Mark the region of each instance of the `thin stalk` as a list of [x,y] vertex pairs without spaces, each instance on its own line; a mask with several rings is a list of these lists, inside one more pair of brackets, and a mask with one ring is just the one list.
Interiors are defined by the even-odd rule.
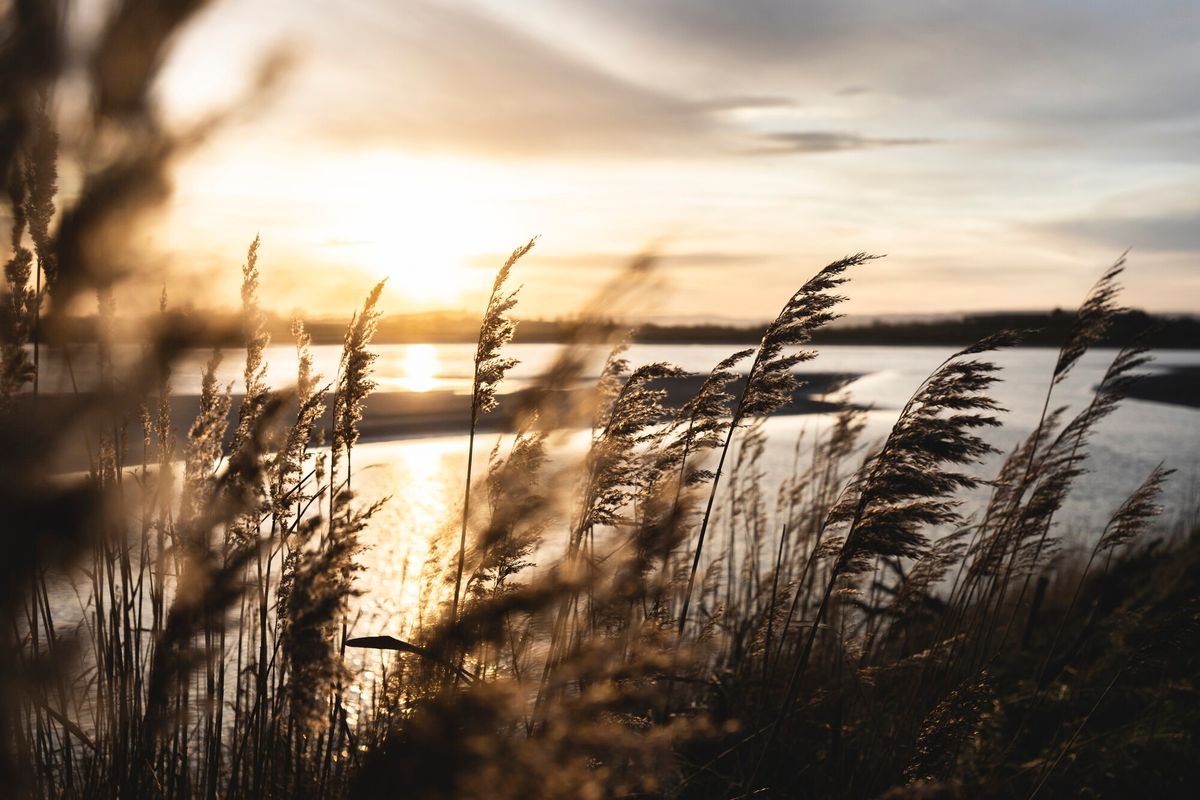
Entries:
[[771,593],[768,608],[767,628],[765,638],[763,658],[762,676],[764,699],[767,691],[770,661],[775,614],[777,599],[779,575],[781,570],[784,551],[788,533],[788,527],[785,523],[782,529],[775,567],[772,578]]
[[733,434],[736,428],[740,408],[731,421],[712,482],[704,516],[698,536],[677,627],[678,636],[682,638],[685,628],[695,581],[699,566],[718,486]]
[[460,598],[462,579],[464,571],[467,530],[469,515],[474,445],[478,416],[479,406],[477,401],[478,391],[479,368],[480,360],[477,352],[473,382],[474,386],[471,413],[470,429],[468,439],[468,454],[464,492],[463,510],[460,534],[459,550],[453,599],[451,610],[451,626],[456,625]]

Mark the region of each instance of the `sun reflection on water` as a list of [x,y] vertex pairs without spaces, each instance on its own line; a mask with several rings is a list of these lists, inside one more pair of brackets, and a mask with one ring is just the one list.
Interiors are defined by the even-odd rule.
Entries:
[[[356,582],[362,594],[352,599],[349,617],[352,623],[348,636],[390,635],[407,641],[421,625],[437,616],[439,604],[447,600],[449,589],[440,579],[451,551],[445,545],[461,504],[459,480],[465,465],[465,442],[461,436],[412,441],[362,444],[355,450],[356,462],[355,493],[363,498],[389,498],[361,536],[366,549],[358,559],[363,568]],[[355,677],[349,690],[369,705],[380,670],[385,668],[394,654],[389,651],[351,649],[345,655]]]
[[410,344],[405,346],[400,366],[401,376],[398,381],[399,385],[407,391],[416,392],[428,392],[436,386],[439,362],[436,346],[429,344]]
[[422,616],[435,612],[439,600],[421,578],[439,555],[436,540],[456,518],[461,489],[457,481],[465,462],[465,449],[458,437],[407,442],[370,444],[359,448],[362,459],[371,465],[356,474],[355,492],[365,497],[390,497],[363,536],[368,549],[360,558],[365,568],[359,579],[364,593],[359,602],[363,624],[379,627],[360,635],[389,633],[397,636],[414,628]]

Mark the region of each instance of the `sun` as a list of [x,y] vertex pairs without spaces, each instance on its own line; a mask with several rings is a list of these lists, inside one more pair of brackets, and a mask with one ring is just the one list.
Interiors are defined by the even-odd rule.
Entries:
[[[320,306],[359,300],[359,290],[373,278],[388,278],[387,303],[390,312],[416,312],[476,306],[491,282],[478,268],[484,263],[495,269],[514,245],[514,231],[527,231],[512,196],[537,191],[537,183],[504,165],[458,157],[419,157],[397,151],[336,152],[303,150],[274,153],[236,143],[218,146],[180,165],[176,178],[182,189],[174,198],[155,235],[162,249],[177,259],[198,249],[227,255],[245,253],[245,239],[261,232],[267,257],[284,263],[283,272],[294,285],[280,290],[305,292],[305,272],[322,273],[316,284],[327,295],[308,296]],[[206,210],[216,206],[251,223],[241,226],[214,223],[220,218]],[[342,292],[334,275],[355,275],[353,292]]]
[[431,344],[405,344],[401,365],[402,374],[398,382],[406,390],[412,392],[427,392],[433,389],[437,383],[439,364],[436,348]]
[[342,218],[336,221],[335,237],[344,243],[347,257],[372,272],[389,278],[389,294],[414,307],[437,308],[459,303],[465,293],[478,289],[470,284],[468,267],[473,258],[502,249],[501,214],[487,198],[485,171],[457,162],[417,160],[390,153],[358,158],[347,167],[355,195],[342,205]]

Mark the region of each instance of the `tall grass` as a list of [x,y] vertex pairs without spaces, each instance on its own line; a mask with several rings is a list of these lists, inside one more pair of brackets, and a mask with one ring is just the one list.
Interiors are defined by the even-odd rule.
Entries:
[[534,240],[513,251],[496,276],[482,322],[473,364],[473,380],[468,443],[468,450],[458,562],[451,612],[452,619],[457,617],[465,559],[475,438],[479,417],[495,409],[497,404],[495,387],[517,362],[501,356],[502,347],[510,341],[515,331],[515,326],[506,313],[516,305],[517,291],[505,294],[504,286],[515,263],[532,249]]
[[[194,422],[176,431],[172,385],[180,355],[196,341],[204,323],[173,311],[165,292],[137,363],[122,368],[112,356],[113,285],[140,285],[124,224],[164,195],[169,156],[203,133],[168,137],[146,94],[175,30],[199,4],[118,3],[87,72],[96,98],[88,136],[107,143],[104,163],[85,162],[79,196],[58,196],[49,98],[61,69],[57,4],[13,3],[2,53],[6,108],[0,146],[11,232],[0,304],[0,509],[6,547],[0,579],[4,647],[0,659],[0,785],[7,797],[536,797],[683,796],[913,797],[1180,794],[1194,784],[1200,564],[1194,521],[1174,543],[1152,538],[1167,467],[1155,468],[1093,535],[1085,558],[1063,548],[1056,519],[1083,471],[1094,430],[1115,409],[1148,356],[1137,340],[1119,352],[1084,408],[1055,407],[1054,393],[1117,312],[1119,261],[1086,296],[1046,385],[1037,426],[989,473],[1001,411],[989,393],[1002,372],[985,355],[1017,340],[1005,332],[951,355],[915,389],[882,443],[863,443],[865,412],[849,402],[796,446],[792,469],[774,486],[764,460],[774,428],[763,422],[798,390],[797,366],[818,356],[808,345],[865,254],[835,261],[802,286],[764,332],[760,346],[724,358],[682,402],[668,389],[686,376],[670,363],[630,364],[609,318],[651,289],[654,258],[638,258],[582,309],[572,340],[531,391],[510,397],[518,427],[493,448],[482,476],[473,469],[477,423],[500,399],[516,294],[505,289],[510,270],[533,242],[515,250],[494,282],[476,348],[463,507],[450,509],[419,580],[427,611],[404,638],[356,629],[350,616],[364,567],[362,536],[387,500],[354,496],[354,454],[373,381],[371,346],[383,284],[374,287],[348,326],[336,376],[317,376],[303,322],[293,325],[298,368],[294,387],[279,392],[266,385],[257,237],[242,268],[242,326],[217,333],[244,354],[240,394],[217,380],[221,349],[206,364]],[[100,381],[56,398],[37,382],[46,355],[98,359]],[[62,336],[68,308],[92,296],[104,324],[93,352],[73,352]],[[594,385],[581,391],[596,345],[616,346]],[[64,460],[83,452],[86,470],[63,469]]]

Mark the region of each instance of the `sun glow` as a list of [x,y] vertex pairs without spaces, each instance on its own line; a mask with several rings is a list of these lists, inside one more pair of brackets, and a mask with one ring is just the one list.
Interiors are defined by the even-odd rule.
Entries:
[[349,261],[390,279],[389,294],[414,307],[443,306],[460,302],[464,293],[476,289],[466,268],[474,257],[504,250],[512,234],[506,237],[496,204],[488,200],[489,177],[485,168],[460,162],[420,160],[388,154],[358,157],[347,168],[355,194],[340,207],[345,217],[337,221],[333,242],[340,245]]
[[431,344],[410,344],[405,346],[401,364],[401,376],[398,381],[399,385],[407,391],[416,392],[426,392],[431,390],[436,386],[439,363],[436,348]]
[[[460,158],[419,157],[392,151],[345,152],[279,148],[275,153],[262,146],[236,142],[222,142],[178,166],[179,191],[155,232],[157,242],[172,258],[187,266],[196,260],[184,258],[201,243],[233,261],[256,231],[262,235],[267,280],[286,275],[283,284],[271,287],[281,305],[316,297],[322,314],[357,307],[373,276],[389,278],[385,303],[390,312],[424,311],[460,306],[469,298],[476,301],[482,285],[475,263],[483,257],[490,264],[508,253],[527,226],[515,222],[511,192],[529,188],[508,167]],[[241,227],[223,224],[209,211],[216,206],[246,219]],[[237,269],[231,269],[220,290],[236,303]],[[210,270],[204,265],[195,291],[213,290]]]

